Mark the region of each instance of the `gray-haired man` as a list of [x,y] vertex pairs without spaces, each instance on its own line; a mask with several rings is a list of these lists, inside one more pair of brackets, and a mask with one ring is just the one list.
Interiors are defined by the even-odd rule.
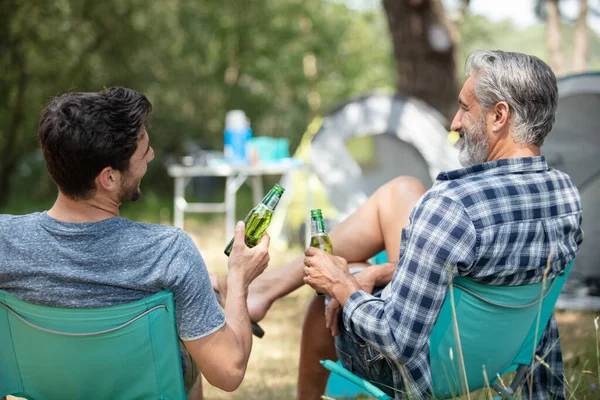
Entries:
[[[390,283],[391,293],[386,299],[369,294],[349,272],[344,261],[313,248],[306,251],[304,281],[314,288],[334,297],[327,309],[327,324],[336,336],[336,347],[343,364],[368,379],[381,383],[382,389],[397,398],[428,398],[433,390],[429,361],[429,337],[447,293],[448,284],[454,277],[463,276],[491,285],[520,285],[542,281],[545,265],[550,264],[550,278],[559,275],[575,256],[583,237],[579,194],[567,174],[549,168],[540,150],[553,125],[558,95],[555,75],[544,62],[530,55],[497,51],[480,51],[472,54],[466,62],[467,79],[459,95],[460,107],[452,123],[452,129],[460,133],[460,161],[465,168],[439,174],[435,184],[417,203],[402,234],[399,260]],[[535,399],[565,398],[562,358],[556,323],[553,316],[547,326],[536,354],[546,361],[534,370],[532,392]],[[336,321],[340,304],[343,308],[339,326]],[[523,396],[528,397],[530,388],[525,388]],[[382,268],[379,273],[390,275]]]

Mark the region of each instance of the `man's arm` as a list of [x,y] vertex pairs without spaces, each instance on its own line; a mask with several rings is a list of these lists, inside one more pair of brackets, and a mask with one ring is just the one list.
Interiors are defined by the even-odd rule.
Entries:
[[380,288],[384,287],[391,282],[394,274],[396,270],[397,262],[388,262],[386,263],[373,265],[366,268],[355,275],[355,277],[364,290],[372,294],[373,288]]
[[316,289],[328,293],[344,306],[343,315],[345,328],[358,339],[371,345],[387,356],[402,363],[408,362],[426,343],[444,301],[449,283],[456,274],[458,264],[470,265],[474,262],[475,228],[461,205],[446,197],[440,196],[424,200],[414,211],[409,224],[402,232],[401,257],[391,284],[391,294],[385,301],[362,291],[355,279],[340,266],[338,260],[315,249],[307,249],[305,281]]
[[215,332],[203,338],[183,342],[199,369],[210,384],[226,391],[235,391],[244,378],[252,344],[251,326],[246,304],[247,290],[233,288],[229,283],[225,311],[226,324]]
[[210,384],[226,391],[233,391],[240,385],[244,377],[252,345],[252,331],[247,306],[248,285],[267,267],[269,260],[268,250],[269,242],[269,237],[265,234],[257,246],[250,249],[244,244],[244,227],[243,223],[236,226],[233,250],[229,259],[229,269],[225,313],[226,322],[224,326],[212,333],[199,339],[183,341],[192,358],[204,376]]
[[[390,283],[396,269],[397,262],[388,262],[381,264],[373,265],[368,267],[353,276],[362,289],[362,290],[368,293],[373,293],[374,289],[384,287]],[[338,301],[333,297],[325,309],[326,321],[326,328],[331,330],[332,336],[337,336],[339,333],[339,318],[341,314],[341,307]]]
[[[474,261],[474,251],[476,240],[475,229],[463,206],[448,198],[440,196],[426,199],[416,211],[410,224],[403,232],[401,258],[391,284],[391,293],[387,300],[377,299],[361,291],[352,293],[347,298],[343,313],[344,323],[349,331],[387,356],[402,363],[406,363],[426,344],[445,298],[450,281],[457,273],[458,264],[471,265]],[[342,298],[346,296],[346,291],[338,289]]]

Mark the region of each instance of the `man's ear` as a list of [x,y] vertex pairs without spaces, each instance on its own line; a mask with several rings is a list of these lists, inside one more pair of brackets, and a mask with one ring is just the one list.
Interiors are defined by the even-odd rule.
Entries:
[[95,181],[97,189],[102,189],[106,191],[113,191],[119,187],[120,181],[120,172],[116,170],[111,167],[105,167],[96,177]]
[[493,111],[493,124],[492,128],[494,132],[498,132],[508,128],[510,116],[510,108],[507,102],[502,101],[495,104]]

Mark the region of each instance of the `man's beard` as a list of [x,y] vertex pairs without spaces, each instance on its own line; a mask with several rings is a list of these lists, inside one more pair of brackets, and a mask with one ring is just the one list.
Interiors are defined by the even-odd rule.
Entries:
[[464,141],[459,154],[459,161],[464,168],[473,165],[485,163],[487,161],[489,154],[489,144],[486,132],[485,119],[486,118],[482,117],[468,129],[463,129],[463,133],[462,137]]
[[137,183],[133,180],[125,179],[121,187],[119,195],[119,203],[122,204],[137,201],[141,196],[141,191],[139,188],[139,180]]

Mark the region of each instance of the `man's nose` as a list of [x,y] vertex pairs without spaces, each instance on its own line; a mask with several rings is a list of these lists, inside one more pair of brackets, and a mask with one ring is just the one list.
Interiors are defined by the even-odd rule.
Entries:
[[155,155],[155,153],[152,147],[150,149],[151,155],[150,153],[150,158],[148,162],[152,161],[154,159]]
[[457,112],[451,124],[451,130],[458,132],[462,129],[462,127],[460,121],[460,112],[461,111]]

